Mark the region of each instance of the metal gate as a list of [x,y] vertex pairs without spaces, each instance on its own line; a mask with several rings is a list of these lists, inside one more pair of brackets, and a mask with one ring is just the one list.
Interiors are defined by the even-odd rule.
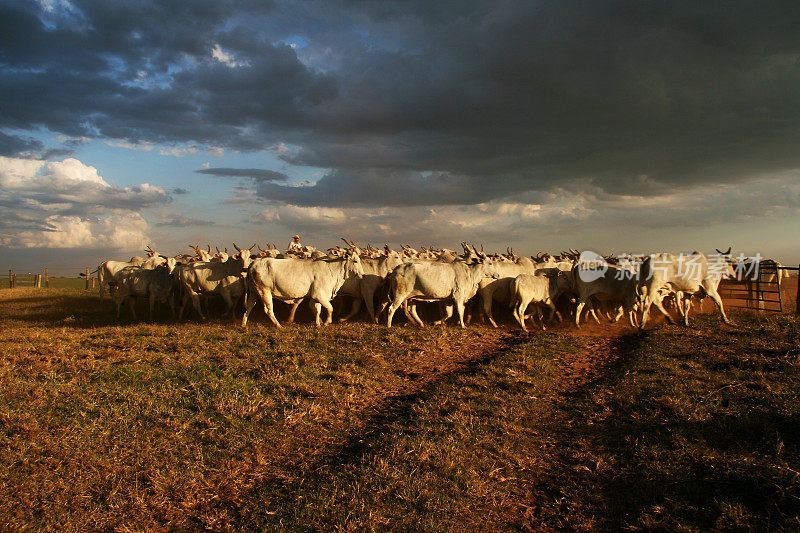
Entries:
[[756,272],[744,272],[743,279],[730,279],[721,281],[719,292],[723,299],[733,300],[725,303],[726,308],[734,308],[778,312],[783,312],[783,304],[781,296],[780,278],[782,274],[781,269],[774,260],[763,260],[758,263]]

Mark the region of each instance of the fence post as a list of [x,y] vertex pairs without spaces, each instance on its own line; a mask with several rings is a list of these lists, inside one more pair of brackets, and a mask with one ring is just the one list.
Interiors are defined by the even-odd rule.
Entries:
[[9,269],[9,289],[14,288],[13,277],[14,276],[13,271],[12,269]]
[[33,287],[36,288],[40,288],[41,278],[41,274],[35,274],[34,276],[34,280]]
[[85,290],[89,290],[90,286],[89,273],[89,267],[86,267],[85,270]]
[[45,288],[49,288],[50,287],[49,274],[47,266],[44,271],[44,282]]
[[97,279],[93,276],[91,279],[91,289],[95,289],[95,279]]
[[796,311],[795,311],[798,316],[800,316],[800,265],[798,265],[798,283],[796,299]]

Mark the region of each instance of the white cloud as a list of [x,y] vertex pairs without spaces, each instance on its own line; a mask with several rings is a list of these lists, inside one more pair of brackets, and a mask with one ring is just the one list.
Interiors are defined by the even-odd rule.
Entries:
[[45,221],[49,229],[42,231],[22,231],[15,237],[6,237],[2,245],[27,248],[112,248],[123,249],[144,247],[151,240],[147,234],[149,227],[146,221],[140,214],[131,212],[120,212],[96,219],[82,219],[81,217],[56,215],[47,217]]
[[140,142],[132,143],[128,141],[122,140],[106,140],[105,143],[106,144],[113,147],[125,148],[138,151],[151,151],[154,149],[155,145],[149,142]]
[[11,189],[15,189],[25,187],[45,166],[46,162],[41,160],[12,158],[0,156],[0,187]]
[[64,188],[88,183],[106,187],[110,186],[102,178],[95,167],[87,165],[74,158],[67,158],[60,162],[56,161],[46,162],[42,160],[11,158],[0,156],[0,187],[13,190],[34,190],[58,188]]
[[347,222],[351,215],[347,214],[353,209],[332,208],[322,207],[306,207],[291,205],[283,205],[276,208],[266,209],[261,212],[262,218],[267,221],[279,222],[285,224],[327,224],[338,225]]
[[198,149],[192,146],[180,148],[179,147],[163,148],[159,150],[160,155],[167,155],[177,157],[182,157],[193,154],[197,153]]
[[223,148],[219,147],[211,147],[207,149],[207,152],[209,156],[221,158],[225,156],[225,151]]
[[249,66],[250,65],[249,61],[242,61],[236,60],[234,54],[224,51],[219,44],[215,44],[212,50],[212,56],[213,58],[229,67],[233,68],[245,66]]
[[89,248],[140,248],[140,242],[147,241],[148,224],[139,212],[143,208],[163,205],[171,200],[162,187],[145,183],[123,187],[109,185],[102,177],[96,168],[73,158],[67,158],[61,161],[50,161],[0,157],[0,199],[5,207],[0,212],[0,245],[12,247]]
[[60,162],[47,162],[47,177],[57,183],[76,184],[80,182],[88,182],[107,187],[110,185],[103,180],[95,167],[83,164],[81,161],[73,158],[67,158]]
[[75,142],[85,144],[91,141],[90,137],[83,136],[77,137],[66,135],[58,135],[56,138],[57,142],[61,143],[70,142]]

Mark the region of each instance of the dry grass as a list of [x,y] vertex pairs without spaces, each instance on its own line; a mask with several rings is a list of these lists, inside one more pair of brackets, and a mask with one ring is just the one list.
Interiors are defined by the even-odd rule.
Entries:
[[800,326],[795,318],[739,318],[740,328],[721,328],[715,317],[699,317],[697,328],[663,327],[641,336],[620,328],[559,329],[530,337],[484,327],[411,329],[355,324],[316,329],[303,324],[278,331],[261,323],[244,332],[226,321],[174,325],[165,320],[151,324],[115,324],[106,305],[80,290],[1,290],[0,296],[0,509],[0,524],[10,530],[361,530],[458,530],[655,528],[672,529],[798,528],[800,508],[800,407],[797,400]]

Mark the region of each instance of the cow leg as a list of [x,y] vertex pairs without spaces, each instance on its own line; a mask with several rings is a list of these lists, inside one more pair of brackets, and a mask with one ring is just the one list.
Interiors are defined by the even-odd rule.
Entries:
[[410,317],[407,307],[407,303],[406,301],[409,293],[403,295],[399,293],[392,295],[392,300],[389,306],[387,318],[387,326],[391,328],[393,316],[397,310],[402,306],[404,311],[411,322],[414,321],[413,317]]
[[732,322],[728,318],[725,313],[722,300],[720,296],[715,289],[710,290],[706,289],[707,293],[712,299],[718,307],[721,313],[724,324],[732,325]]
[[396,305],[396,300],[389,305],[387,320],[387,327],[391,327],[392,323],[392,319],[395,312],[399,305]]
[[530,303],[521,299],[515,307],[513,314],[517,321],[520,325],[522,330],[527,333],[527,329],[525,325],[525,311]]
[[228,315],[232,316],[234,311],[234,303],[228,291],[224,289],[220,294],[220,295],[224,301],[226,308],[224,315]]
[[364,284],[361,288],[362,296],[364,304],[365,303],[367,311],[370,317],[373,322],[377,323],[377,316],[375,312],[374,300],[375,288],[373,284]]
[[254,294],[251,297],[246,299],[245,306],[245,311],[242,318],[241,327],[245,328],[246,327],[249,315],[256,303],[257,299]]
[[191,292],[190,295],[192,301],[193,307],[200,317],[202,321],[206,321],[206,317],[203,313],[200,304],[200,299],[198,293]]
[[541,322],[543,332],[545,329],[545,322],[552,322],[554,316],[556,312],[556,308],[554,302],[550,299],[548,299],[545,304],[550,311],[549,315],[546,320]]
[[690,294],[685,297],[681,298],[682,303],[680,307],[682,307],[682,313],[683,317],[684,325],[688,327],[689,325],[689,315],[691,307]]
[[498,327],[496,323],[493,318],[492,312],[493,294],[487,291],[485,292],[481,292],[481,301],[484,315],[488,320],[492,327],[496,328]]
[[[681,317],[683,317],[686,321],[685,314],[689,311],[686,305],[688,298],[684,298],[685,294],[683,291],[676,291],[675,296],[676,306]],[[688,302],[690,307],[691,302]]]
[[600,324],[600,320],[597,316],[597,312],[595,309],[594,303],[592,300],[588,300],[590,301],[586,304],[588,308],[586,312],[587,315],[591,315],[594,320],[598,325]]
[[655,297],[652,302],[660,312],[662,312],[670,324],[675,324],[673,317],[667,312],[662,303],[660,298]]
[[153,320],[153,312],[155,304],[156,296],[155,294],[151,292],[149,296],[149,321],[152,322]]
[[461,298],[455,298],[455,305],[459,320],[459,324],[462,329],[466,328],[464,321],[465,303]]
[[190,300],[190,296],[188,293],[184,293],[182,296],[181,300],[181,304],[178,315],[178,320],[180,321],[182,320],[184,311],[188,305],[188,304]]
[[309,307],[313,310],[315,317],[315,324],[317,328],[321,327],[321,313],[322,307],[321,303],[313,299],[309,301]]
[[580,327],[580,320],[581,314],[583,309],[586,304],[586,302],[582,300],[580,300],[577,305],[575,313],[575,321],[576,327]]
[[264,311],[273,323],[278,329],[282,327],[275,316],[274,311],[274,304],[272,294],[269,290],[265,290],[259,293],[261,297],[263,304]]
[[326,315],[325,324],[332,324],[333,307],[328,299],[323,295],[312,296],[312,307],[315,313],[315,321],[317,328],[322,325],[321,319],[322,309],[324,307],[327,313]]
[[638,326],[638,322],[635,310],[633,308],[629,308],[627,311],[629,322],[631,327],[636,327]]
[[351,311],[347,316],[339,318],[339,322],[345,322],[357,315],[361,308],[362,299],[359,297],[353,299]]
[[645,298],[641,305],[642,309],[641,310],[641,319],[639,323],[639,328],[640,330],[644,328],[649,317],[650,311],[651,302],[650,302],[649,298]]
[[118,322],[120,318],[120,310],[122,303],[122,299],[119,299],[115,297],[113,300],[116,306],[116,318]]
[[127,298],[127,302],[132,316],[134,321],[138,321],[137,316],[136,318],[135,305],[134,298],[130,296]]
[[421,327],[425,327],[425,323],[419,316],[417,312],[417,304],[413,302],[408,305],[408,314],[410,314],[411,319],[417,323]]
[[230,308],[229,313],[228,313],[231,318],[234,318],[235,311],[238,306],[239,306],[239,302],[241,301],[241,296],[238,296],[234,302],[232,298],[230,299],[233,303]]
[[291,305],[289,315],[287,319],[287,323],[294,323],[295,315],[297,309],[303,299],[301,298],[302,299],[295,300],[291,302]]
[[443,317],[440,319],[434,322],[434,325],[442,325],[453,316],[453,305],[449,304],[445,305],[440,302],[440,310],[442,311]]

